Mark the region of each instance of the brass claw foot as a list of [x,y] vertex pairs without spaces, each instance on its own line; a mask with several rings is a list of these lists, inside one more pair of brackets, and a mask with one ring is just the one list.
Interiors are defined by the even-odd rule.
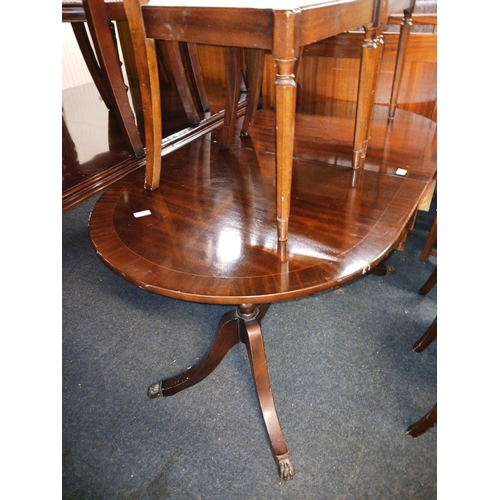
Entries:
[[286,481],[292,479],[294,475],[295,471],[288,454],[277,457],[279,469],[279,473],[281,478]]
[[162,383],[158,383],[151,385],[148,389],[148,397],[152,399],[159,398],[157,397],[162,397],[161,384]]

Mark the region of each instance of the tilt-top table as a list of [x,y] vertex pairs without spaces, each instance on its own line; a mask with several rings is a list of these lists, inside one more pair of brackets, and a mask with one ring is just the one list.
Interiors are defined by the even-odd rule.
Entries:
[[136,172],[114,183],[97,201],[89,221],[89,234],[98,255],[113,271],[140,288],[172,298],[203,303],[237,305],[236,309],[225,314],[221,319],[212,344],[204,358],[181,374],[150,386],[148,397],[170,396],[199,382],[212,372],[230,349],[240,341],[246,344],[262,415],[282,479],[290,479],[294,472],[273,400],[265,356],[261,321],[271,303],[330,289],[366,274],[395,248],[400,246],[412,224],[419,202],[436,173],[436,124],[426,118],[400,110],[393,121],[387,121],[387,107],[375,107],[370,153],[362,170],[353,170],[351,161],[354,112],[348,106],[335,108],[336,114],[321,116],[297,113],[291,204],[292,215],[287,242],[279,242],[276,237],[275,163],[276,159],[274,112],[263,109],[256,114],[251,137],[243,138],[235,134],[232,148],[219,151],[222,130],[217,130],[164,157],[159,187],[153,191],[145,190],[143,171]]

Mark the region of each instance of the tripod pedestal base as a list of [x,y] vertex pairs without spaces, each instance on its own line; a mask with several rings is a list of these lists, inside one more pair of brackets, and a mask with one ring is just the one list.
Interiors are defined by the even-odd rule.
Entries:
[[258,398],[262,415],[269,439],[273,455],[278,465],[280,477],[284,480],[290,480],[294,474],[294,468],[291,462],[283,433],[278,418],[271,389],[265,353],[261,324],[262,319],[269,308],[269,304],[260,305],[248,304],[239,306],[236,310],[228,312],[222,316],[213,341],[205,356],[197,363],[179,375],[163,380],[150,386],[147,393],[150,398],[155,398],[171,396],[198,383],[212,373],[232,347],[241,342],[245,344],[249,357],[254,383]]

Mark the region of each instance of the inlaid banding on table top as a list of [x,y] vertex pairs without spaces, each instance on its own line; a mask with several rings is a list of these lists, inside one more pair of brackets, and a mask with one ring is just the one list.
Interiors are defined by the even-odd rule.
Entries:
[[[206,137],[164,157],[160,187],[152,192],[144,190],[142,173],[137,172],[116,183],[98,201],[90,219],[90,237],[104,261],[120,275],[140,287],[164,295],[195,301],[230,304],[267,302],[301,296],[330,288],[367,272],[393,248],[427,185],[412,165],[413,178],[374,171],[353,172],[352,168],[344,167],[341,153],[337,165],[315,160],[296,158],[294,162],[290,227],[286,251],[281,253],[276,237],[274,219],[275,208],[274,155],[270,150],[268,137],[264,132],[269,112],[260,112],[254,125],[253,140],[235,138],[234,147],[222,153],[218,148],[219,132],[212,132],[211,138]],[[312,124],[315,117],[300,116],[298,136]],[[414,124],[415,134],[428,120],[420,116]],[[423,164],[422,171],[432,178],[433,172]],[[330,131],[339,121],[330,118]],[[402,112],[397,119],[403,124],[406,113]],[[395,163],[388,170],[396,170],[401,164]],[[321,151],[322,140],[320,136],[316,144]],[[140,218],[134,214],[151,212]]]

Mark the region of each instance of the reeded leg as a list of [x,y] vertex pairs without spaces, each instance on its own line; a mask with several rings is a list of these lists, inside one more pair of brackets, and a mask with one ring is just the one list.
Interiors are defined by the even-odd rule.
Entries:
[[265,351],[261,327],[258,318],[259,310],[254,306],[240,306],[238,313],[240,320],[240,335],[246,346],[251,366],[255,386],[263,418],[269,438],[272,451],[279,468],[280,477],[284,480],[290,480],[294,474],[294,469],[290,459],[289,454],[278,418],[272,394],[265,355]]
[[295,125],[296,85],[293,72],[295,63],[295,59],[276,60],[277,66],[276,95],[276,163],[277,209],[278,241],[286,241],[288,237],[288,227],[290,212],[290,202],[292,177]]
[[437,424],[437,402],[430,411],[423,417],[407,429],[406,433],[414,437],[420,436],[422,434],[432,427]]
[[356,111],[353,150],[353,168],[359,168],[366,155],[367,146],[369,139],[369,130],[375,98],[376,86],[382,53],[383,41],[382,35],[375,36],[373,32],[367,31],[367,36],[362,46],[362,50]]
[[236,311],[230,311],[223,316],[220,321],[212,344],[205,356],[196,364],[183,373],[171,378],[165,379],[159,383],[151,385],[148,390],[148,395],[151,399],[163,396],[170,396],[196,384],[208,376],[218,365],[233,346],[239,343],[238,317]]

